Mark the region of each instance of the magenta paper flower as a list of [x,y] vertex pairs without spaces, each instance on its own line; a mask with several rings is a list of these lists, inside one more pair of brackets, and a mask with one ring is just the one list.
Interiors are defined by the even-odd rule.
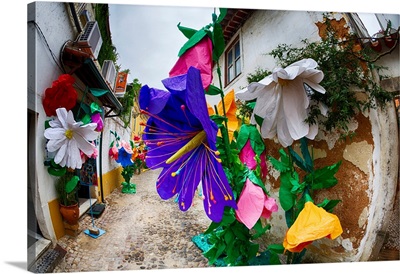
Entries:
[[194,46],[189,49],[178,59],[176,63],[170,71],[169,76],[171,77],[183,74],[186,74],[188,69],[192,66],[200,70],[202,80],[203,88],[206,90],[212,81],[212,43],[211,39],[206,35],[201,41]]
[[163,168],[156,183],[157,191],[161,198],[167,200],[177,195],[179,210],[186,211],[191,207],[196,189],[201,181],[204,198],[203,204],[205,212],[212,221],[221,222],[225,206],[236,208],[236,203],[232,191],[218,155],[216,144],[218,127],[210,118],[208,114],[204,91],[201,80],[200,71],[191,66],[186,74],[164,79],[163,83],[167,91],[151,88],[146,85],[140,89],[139,101],[142,112],[150,117],[147,121],[146,127],[143,133],[143,139],[148,148],[146,159],[146,165],[151,169]]
[[238,208],[236,211],[236,216],[237,220],[241,222],[249,229],[253,228],[257,221],[261,217],[268,219],[272,213],[278,211],[278,207],[276,203],[275,199],[268,197],[262,188],[254,184],[247,178],[245,184],[243,188],[237,204]]
[[103,121],[100,113],[96,113],[91,116],[91,120],[92,122],[97,124],[96,131],[102,131],[103,127]]
[[[255,170],[257,167],[257,162],[255,158],[256,154],[252,148],[250,140],[248,140],[245,145],[241,150],[239,153],[239,157],[240,161],[246,165],[250,170]],[[260,157],[260,161],[261,177],[264,180],[266,177],[268,171],[266,163],[266,154],[265,150],[261,153]]]

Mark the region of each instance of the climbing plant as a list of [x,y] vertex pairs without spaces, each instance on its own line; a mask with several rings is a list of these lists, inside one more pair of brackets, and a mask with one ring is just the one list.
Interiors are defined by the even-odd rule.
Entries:
[[[316,24],[319,26],[321,39],[320,41],[312,42],[306,39],[302,40],[304,47],[295,47],[285,44],[279,44],[277,48],[268,53],[277,60],[278,65],[284,67],[296,61],[306,58],[313,58],[319,65],[319,69],[324,72],[324,78],[321,84],[326,90],[326,94],[314,93],[309,89],[311,99],[317,102],[325,104],[328,108],[327,118],[322,120],[322,125],[329,131],[336,129],[345,134],[349,134],[348,124],[358,111],[363,111],[371,108],[382,107],[388,102],[393,99],[393,94],[384,90],[377,82],[387,77],[382,73],[387,69],[376,64],[369,47],[363,47],[360,42],[360,38],[350,32],[348,28],[342,27],[337,27],[337,19],[332,19],[330,14],[326,13],[323,16],[323,21]],[[317,103],[311,106],[307,122],[311,124],[315,123],[321,113]],[[367,96],[360,96],[360,91]]]
[[126,91],[123,97],[119,99],[122,105],[123,105],[123,109],[121,112],[119,117],[120,117],[124,124],[125,128],[129,126],[131,119],[132,111],[133,105],[134,107],[135,98],[137,98],[138,94],[138,92],[142,86],[138,79],[135,78],[132,83],[128,84],[127,87]]

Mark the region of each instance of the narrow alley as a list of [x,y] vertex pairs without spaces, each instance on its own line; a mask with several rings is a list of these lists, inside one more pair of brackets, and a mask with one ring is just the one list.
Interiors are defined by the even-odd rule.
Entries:
[[135,194],[123,194],[120,188],[115,189],[105,200],[106,207],[103,213],[98,217],[93,219],[95,227],[105,231],[100,237],[94,238],[84,233],[85,230],[93,227],[92,219],[90,214],[84,214],[79,222],[81,232],[75,237],[66,235],[59,240],[59,245],[68,252],[56,267],[54,272],[111,271],[116,270],[159,269],[209,267],[207,259],[202,255],[202,251],[191,241],[192,237],[205,231],[211,223],[203,211],[203,204],[201,199],[197,194],[193,206],[186,212],[181,212],[173,199],[165,201],[158,196],[155,187],[155,182],[160,170],[148,170],[139,175],[134,175],[131,182],[135,183],[137,191]]

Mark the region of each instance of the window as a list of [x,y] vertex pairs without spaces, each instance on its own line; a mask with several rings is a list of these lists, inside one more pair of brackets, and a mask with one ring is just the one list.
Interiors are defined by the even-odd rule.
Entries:
[[358,17],[361,19],[362,23],[369,34],[366,36],[372,36],[380,31],[384,31],[388,26],[389,21],[391,26],[392,30],[396,30],[399,26],[399,19],[398,15],[394,14],[383,14],[363,13],[358,13]]
[[225,71],[225,84],[227,85],[235,79],[241,72],[241,56],[242,58],[241,52],[240,43],[239,39],[236,39],[228,49],[227,49],[225,57],[226,62]]

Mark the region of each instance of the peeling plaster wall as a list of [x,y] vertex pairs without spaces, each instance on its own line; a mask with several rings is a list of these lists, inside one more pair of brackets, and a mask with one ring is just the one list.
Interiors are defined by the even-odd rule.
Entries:
[[[339,183],[332,188],[315,192],[314,198],[316,203],[322,202],[324,198],[342,200],[333,210],[341,222],[343,233],[336,240],[321,239],[308,246],[304,262],[316,263],[321,262],[350,262],[370,260],[380,249],[382,245],[382,233],[387,229],[389,216],[393,210],[398,176],[398,131],[394,103],[389,103],[384,110],[374,109],[369,112],[359,113],[348,125],[350,131],[356,132],[354,137],[343,140],[339,132],[326,132],[321,129],[314,141],[309,141],[309,149],[313,151],[315,158],[315,167],[319,168],[343,161],[336,175]],[[259,68],[272,70],[275,66],[275,62],[272,57],[266,54],[280,44],[286,44],[299,47],[301,39],[307,38],[311,41],[318,38],[318,27],[314,24],[322,18],[322,13],[314,12],[280,11],[264,11],[258,10],[243,26],[239,32],[243,55],[242,66],[242,74],[224,89],[226,93],[232,89],[236,91],[247,86],[246,76]],[[274,213],[268,223],[272,224],[271,228],[258,242],[263,246],[276,243],[282,243],[287,228],[284,211],[280,208],[278,212]],[[268,163],[269,173],[265,184],[272,197],[279,201],[279,173]],[[389,65],[389,75],[395,79],[399,76],[398,63],[391,57],[398,57],[398,53],[394,52],[392,56],[383,58],[380,65]],[[281,147],[276,140],[268,140],[264,141],[267,147],[267,155],[279,158],[278,152]],[[293,147],[298,150],[299,143],[295,142]],[[219,64],[225,64],[222,56]],[[334,17],[341,18],[339,13]],[[218,79],[215,74],[213,79]],[[363,96],[362,91],[358,96]]]
[[[398,136],[395,115],[393,106],[388,105],[386,111],[374,110],[367,114],[359,113],[353,123],[358,126],[354,129],[356,134],[352,140],[340,140],[337,133],[328,134],[321,131],[313,142],[309,142],[309,149],[314,151],[316,168],[331,165],[341,160],[342,164],[337,174],[338,184],[330,189],[315,192],[315,202],[319,203],[325,198],[342,200],[335,208],[334,213],[339,217],[344,233],[335,240],[323,239],[316,241],[308,247],[305,258],[305,262],[343,262],[366,261],[375,253],[379,252],[382,243],[378,242],[380,235],[387,229],[389,216],[393,209],[397,183],[398,158],[398,139],[392,136]],[[273,224],[271,230],[262,240],[265,244],[277,242],[282,242],[287,229],[284,212],[281,208],[273,215],[269,223]],[[266,185],[272,197],[279,199],[279,172],[269,165],[269,174],[266,181]],[[278,150],[282,147],[274,140],[265,140],[268,154],[278,159]],[[298,149],[299,144],[295,142],[294,147]]]

